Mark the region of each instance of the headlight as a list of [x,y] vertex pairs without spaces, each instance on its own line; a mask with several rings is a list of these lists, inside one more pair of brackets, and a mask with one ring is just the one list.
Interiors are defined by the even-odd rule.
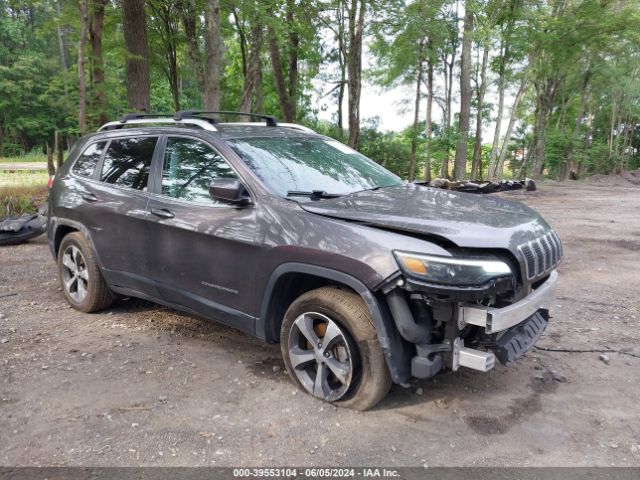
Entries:
[[482,285],[493,279],[512,276],[512,271],[508,264],[498,259],[479,259],[448,257],[401,252],[393,252],[401,268],[407,275],[425,280],[432,283],[456,286],[475,286]]

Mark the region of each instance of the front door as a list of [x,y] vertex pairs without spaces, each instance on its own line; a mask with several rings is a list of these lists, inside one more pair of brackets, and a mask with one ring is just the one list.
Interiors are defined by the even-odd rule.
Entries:
[[170,136],[166,139],[159,185],[151,196],[147,209],[147,217],[149,228],[149,252],[152,271],[162,298],[168,302],[180,305],[202,315],[213,317],[223,322],[252,333],[254,329],[254,318],[250,314],[254,304],[254,266],[259,252],[255,204],[241,208],[212,199],[208,192],[209,183],[215,178],[237,178],[237,174],[223,157],[210,145],[199,139],[186,136]]

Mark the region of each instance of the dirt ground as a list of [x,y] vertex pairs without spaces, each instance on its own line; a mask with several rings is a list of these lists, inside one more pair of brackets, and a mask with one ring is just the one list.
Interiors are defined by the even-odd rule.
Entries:
[[[334,408],[299,392],[285,375],[278,349],[222,326],[140,300],[126,300],[99,314],[85,315],[69,308],[59,288],[55,267],[43,237],[22,246],[0,248],[0,465],[167,466],[375,465],[484,466],[640,466],[640,358],[619,353],[570,353],[535,350],[513,367],[498,366],[487,374],[463,369],[419,382],[409,389],[396,386],[375,410],[362,413]],[[566,249],[552,321],[538,345],[543,348],[589,350],[612,349],[640,355],[640,187],[625,184],[613,190],[600,182],[563,184],[547,183],[537,192],[504,194],[538,209],[559,233]]]

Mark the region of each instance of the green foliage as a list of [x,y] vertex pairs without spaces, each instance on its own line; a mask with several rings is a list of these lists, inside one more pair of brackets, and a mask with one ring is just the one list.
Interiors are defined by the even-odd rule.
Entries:
[[[526,171],[530,173],[535,134],[544,138],[543,160],[546,174],[564,178],[569,171],[609,173],[640,166],[640,10],[640,1],[560,0],[533,2],[518,0],[466,0],[475,17],[472,41],[480,53],[486,44],[490,49],[487,89],[482,114],[484,129],[490,129],[496,116],[496,92],[503,85],[507,92],[502,124],[508,121],[510,103],[523,77],[529,81],[515,117],[516,125],[512,138],[498,140],[507,153],[505,175],[516,175],[525,157]],[[420,88],[418,123],[395,132],[382,132],[377,121],[363,119],[359,147],[363,153],[400,175],[407,177],[413,142],[416,150],[416,175],[421,178],[426,160],[426,141],[424,127],[427,64],[434,65],[433,134],[428,148],[433,176],[439,176],[442,163],[454,159],[457,136],[455,113],[449,109],[450,125],[442,119],[447,97],[444,91],[446,64],[453,62],[453,106],[457,104],[461,26],[460,0],[385,0],[369,3],[365,27],[365,59],[374,58],[362,76],[384,89],[404,85],[408,93],[402,108],[414,105],[416,88]],[[80,25],[78,2],[69,0],[46,0],[21,4],[0,0],[0,155],[17,155],[51,146],[55,130],[72,141],[78,135],[78,48]],[[347,136],[332,123],[318,120],[317,96],[334,88],[338,69],[337,16],[345,0],[238,0],[221,0],[223,51],[221,108],[236,111],[242,98],[253,27],[261,27],[261,94],[264,113],[282,116],[269,49],[271,33],[280,52],[286,86],[291,91],[290,60],[297,53],[296,107],[298,121],[341,141]],[[176,98],[182,109],[201,109],[202,94],[183,18],[184,9],[193,4],[196,11],[195,43],[203,60],[205,54],[203,0],[172,2],[146,0],[150,50],[151,106],[154,112],[173,112]],[[102,44],[108,117],[114,119],[126,112],[125,50],[122,29],[122,4],[106,1]],[[86,57],[88,128],[98,127],[97,87],[92,76],[93,60],[89,41]],[[482,145],[481,175],[486,175],[490,146]],[[177,87],[171,88],[171,59],[175,57]],[[474,73],[479,70],[480,55],[473,55]],[[421,85],[417,85],[419,70],[423,72]],[[470,138],[469,158],[475,139]],[[90,14],[97,4],[89,2]],[[338,98],[335,88],[329,98]]]
[[46,184],[43,185],[9,186],[0,186],[0,218],[7,216],[19,216],[25,214],[37,213],[39,206],[45,203],[48,193]]
[[[54,130],[74,131],[73,121],[74,107],[69,100],[73,92],[68,88],[63,76],[58,75],[52,62],[41,54],[33,53],[19,58],[10,66],[0,66],[0,125],[3,140],[0,146],[0,155],[16,155],[39,144],[51,143]],[[44,82],[47,77],[50,81]]]

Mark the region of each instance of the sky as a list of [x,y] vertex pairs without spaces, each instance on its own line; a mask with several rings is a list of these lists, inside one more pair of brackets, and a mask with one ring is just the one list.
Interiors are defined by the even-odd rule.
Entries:
[[[384,89],[365,81],[361,94],[361,120],[379,116],[381,129],[387,131],[399,131],[413,123],[413,103],[415,99],[415,93],[407,86],[400,86],[389,89]],[[337,109],[334,97],[321,97],[322,93],[316,96],[317,107],[320,109],[319,116],[322,120],[334,121]],[[344,124],[347,125],[347,92],[345,88],[345,96],[343,104],[344,118]],[[439,119],[441,115],[435,110],[439,109],[434,104],[434,113]],[[423,100],[422,107],[426,110],[426,104]],[[323,87],[317,86],[321,93]],[[424,119],[425,111],[420,118]],[[334,86],[330,84],[329,89]]]
[[[381,131],[400,131],[413,123],[413,109],[415,98],[415,86],[399,86],[384,89],[365,81],[361,93],[361,121],[374,117],[379,117]],[[315,97],[319,111],[319,118],[334,122],[337,109],[334,96],[326,97],[322,95],[335,86],[332,84],[322,84],[316,80],[315,85],[317,91]],[[509,118],[510,110],[515,96],[513,91],[507,91],[505,97],[504,115],[501,127],[501,136],[505,135]],[[498,100],[495,82],[491,82],[488,86],[484,101],[495,105],[492,115],[496,114]],[[495,126],[495,120],[483,126],[483,143],[487,144],[493,141]],[[459,78],[455,77],[453,88],[453,103],[452,108],[455,115],[459,110]],[[434,102],[432,109],[433,122],[438,122],[442,120],[442,113],[440,107]],[[444,88],[442,75],[434,74],[436,92],[443,92]],[[364,58],[365,72],[374,60],[368,52],[363,54]],[[345,96],[343,104],[344,118],[343,122],[346,128],[347,122],[347,94],[345,89]],[[421,102],[420,120],[424,120],[426,116],[426,99]],[[471,131],[475,133],[475,113],[472,109]],[[494,80],[489,74],[489,81]],[[474,88],[474,80],[471,87]]]

